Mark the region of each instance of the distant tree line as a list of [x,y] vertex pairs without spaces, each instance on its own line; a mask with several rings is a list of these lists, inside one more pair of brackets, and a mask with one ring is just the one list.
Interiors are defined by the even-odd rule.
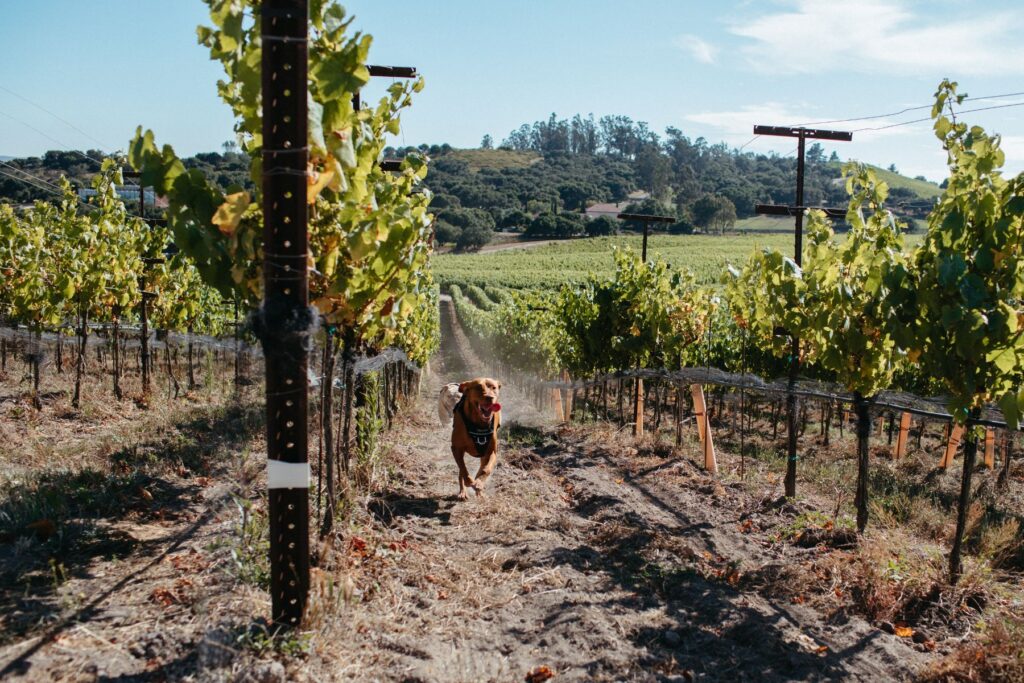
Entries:
[[[93,177],[99,172],[101,162],[107,155],[100,150],[76,151],[60,151],[54,150],[37,157],[18,158],[5,161],[0,166],[0,200],[18,204],[30,203],[38,199],[52,199],[59,194],[54,187],[62,174],[79,187],[89,187]],[[238,152],[235,143],[224,143],[224,153],[202,153],[182,160],[186,167],[199,169],[223,189],[237,185],[251,190],[253,186],[248,169],[248,158]]]
[[[385,157],[403,157],[409,153],[427,154],[431,161],[427,184],[434,194],[431,207],[436,217],[436,239],[460,249],[474,249],[488,242],[496,229],[540,237],[565,237],[613,233],[625,226],[614,220],[583,220],[585,207],[597,203],[625,203],[630,193],[642,189],[650,198],[624,208],[629,211],[674,216],[678,222],[656,226],[680,234],[694,231],[721,232],[754,213],[755,203],[793,204],[795,199],[795,160],[792,155],[764,154],[731,149],[724,143],[710,144],[702,137],[691,139],[672,126],[661,135],[623,115],[559,119],[553,114],[547,119],[523,125],[509,133],[496,149],[492,136],[486,134],[471,164],[465,152],[444,144],[386,149]],[[820,143],[810,144],[806,156],[805,200],[808,205],[842,205],[846,200],[838,156],[827,157]],[[37,157],[4,162],[51,183],[62,173],[86,186],[98,168],[99,151],[77,152],[52,151]],[[246,163],[230,141],[218,152],[199,154],[184,160],[187,167],[199,169],[225,189],[233,185],[252,188]],[[22,203],[51,196],[45,183],[14,180],[12,168],[0,166],[0,198]],[[891,187],[890,202],[919,199],[911,190]]]
[[[792,155],[762,154],[731,149],[725,143],[711,144],[701,136],[693,140],[672,126],[661,136],[646,125],[623,115],[558,119],[554,114],[547,119],[523,125],[509,133],[492,154],[505,150],[537,154],[535,164],[506,164],[495,157],[494,165],[473,167],[459,151],[446,144],[387,149],[386,154],[400,157],[416,151],[432,157],[427,184],[435,194],[432,206],[436,212],[439,238],[467,249],[489,229],[512,230],[539,237],[561,237],[604,233],[624,226],[583,220],[580,215],[588,205],[599,202],[624,202],[632,191],[644,190],[651,199],[634,209],[676,217],[678,222],[666,228],[674,232],[723,232],[738,220],[753,215],[755,203],[795,203],[795,160]],[[809,205],[840,205],[846,201],[838,156],[827,157],[821,144],[810,144],[806,155],[805,200]],[[889,196],[896,200],[918,198],[909,190],[894,188]],[[494,150],[493,139],[488,134],[481,143],[480,150]],[[460,231],[472,227],[471,235],[459,242]]]

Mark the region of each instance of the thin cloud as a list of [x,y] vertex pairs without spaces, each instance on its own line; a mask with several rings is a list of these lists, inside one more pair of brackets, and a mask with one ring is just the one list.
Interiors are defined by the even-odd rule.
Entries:
[[[767,102],[742,106],[737,109],[701,112],[684,116],[687,121],[714,129],[727,144],[737,146],[747,143],[753,135],[753,125],[775,125],[786,126],[831,119],[839,117],[822,116],[820,112],[812,112],[805,109],[796,109],[784,103]],[[929,131],[930,123],[926,122],[895,127],[886,127],[901,121],[882,118],[866,122],[854,122],[847,124],[829,124],[828,128],[840,130],[853,130],[866,127],[864,123],[881,130],[863,130],[854,134],[855,139],[861,142],[869,142],[892,136],[906,135],[909,129]],[[792,140],[768,136],[764,136],[747,149],[751,151],[761,151],[768,148],[778,152],[792,147],[796,144]]]
[[1020,28],[1024,25],[1024,11],[1016,10],[956,17],[944,16],[935,19],[913,13],[901,0],[863,0],[859,2],[822,2],[815,0],[794,0],[793,10],[764,15],[731,28],[731,32],[752,42],[741,49],[750,66],[758,70],[794,73],[818,73],[831,71],[896,72],[909,75],[1024,74],[1024,50],[1018,44]]
[[732,143],[745,141],[751,137],[753,126],[758,124],[775,125],[787,125],[794,121],[811,119],[807,112],[792,112],[784,103],[768,102],[754,105],[745,105],[737,109],[722,111],[707,111],[684,116],[687,121],[707,126],[719,130],[728,142]]
[[678,37],[675,42],[677,46],[688,52],[697,61],[706,64],[711,64],[715,63],[718,50],[715,46],[695,35],[690,34],[686,34]]
[[1001,148],[1005,154],[1006,160],[1004,167],[1004,172],[1008,174],[1013,174],[1021,172],[1024,168],[1024,136],[1018,135],[1006,135],[1001,137]]

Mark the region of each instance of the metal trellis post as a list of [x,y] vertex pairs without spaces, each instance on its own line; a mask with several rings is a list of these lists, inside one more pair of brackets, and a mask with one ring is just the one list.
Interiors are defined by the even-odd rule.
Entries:
[[298,628],[303,618],[309,588],[309,466],[307,458],[308,362],[308,331],[311,321],[308,304],[306,171],[308,156],[307,142],[308,0],[263,0],[261,7],[262,57],[263,194],[264,290],[261,330],[265,359],[272,618],[276,627]]

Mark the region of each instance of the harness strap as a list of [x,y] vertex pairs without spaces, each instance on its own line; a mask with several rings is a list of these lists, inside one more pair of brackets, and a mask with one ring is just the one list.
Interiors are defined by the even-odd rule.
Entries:
[[481,450],[486,447],[494,435],[495,428],[494,423],[494,415],[491,416],[487,430],[474,429],[462,410],[465,398],[465,396],[461,396],[453,410],[462,416],[465,429],[472,439],[474,443],[478,456]]

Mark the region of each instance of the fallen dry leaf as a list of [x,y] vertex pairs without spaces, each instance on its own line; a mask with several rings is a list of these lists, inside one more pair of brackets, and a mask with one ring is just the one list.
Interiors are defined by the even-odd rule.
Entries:
[[542,665],[528,672],[525,679],[526,683],[542,683],[555,677],[555,672],[545,665]]
[[177,598],[173,591],[163,587],[158,587],[151,592],[150,597],[150,601],[154,602],[164,607],[168,607],[178,602]]
[[366,541],[358,536],[353,536],[349,542],[349,548],[352,555],[362,558],[367,557],[369,553]]
[[204,570],[209,566],[209,562],[201,555],[193,549],[187,553],[170,556],[169,561],[178,571],[199,572]]
[[26,528],[35,532],[41,540],[47,540],[56,533],[56,526],[53,521],[47,519],[43,519],[27,524]]
[[905,638],[909,638],[913,636],[914,632],[912,628],[905,622],[897,622],[894,626],[894,631],[895,635]]

